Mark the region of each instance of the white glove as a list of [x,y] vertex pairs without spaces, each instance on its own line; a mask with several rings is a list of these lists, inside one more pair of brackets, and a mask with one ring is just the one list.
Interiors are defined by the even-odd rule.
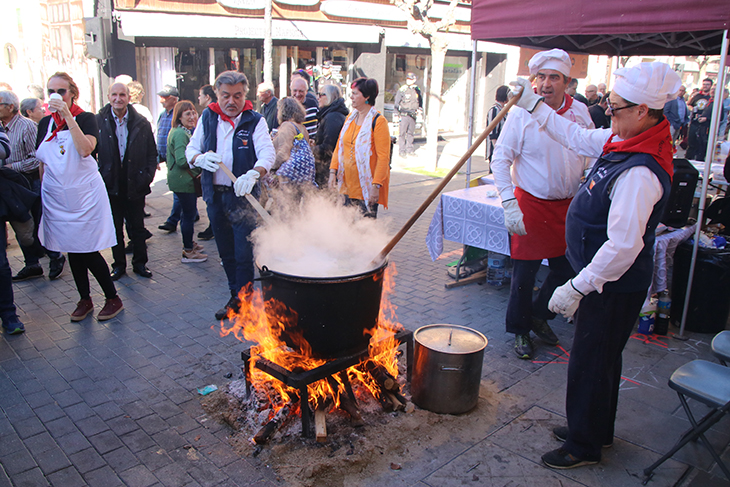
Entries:
[[510,83],[510,85],[515,86],[513,93],[516,96],[522,95],[515,104],[531,113],[533,112],[539,102],[543,100],[543,98],[535,93],[531,84],[531,82],[523,78],[518,78],[517,80]]
[[555,313],[559,313],[568,318],[572,317],[579,305],[580,301],[584,296],[584,295],[574,288],[571,279],[569,281],[555,290],[549,302],[548,306],[551,311]]
[[329,176],[328,183],[328,187],[331,189],[336,189],[337,185],[337,177],[336,172],[332,171],[331,171]]
[[234,191],[236,196],[240,197],[250,193],[258,180],[260,176],[260,172],[255,169],[251,169],[246,173],[238,178],[233,185]]
[[379,188],[374,185],[372,185],[370,190],[369,197],[367,203],[370,205],[375,205],[378,203],[379,199]]
[[510,234],[526,235],[526,231],[523,220],[523,214],[516,199],[513,198],[502,202],[502,204],[504,211],[505,224]]
[[193,165],[202,169],[206,170],[210,172],[215,172],[221,167],[217,164],[222,161],[221,156],[214,152],[208,152],[198,156],[193,163]]

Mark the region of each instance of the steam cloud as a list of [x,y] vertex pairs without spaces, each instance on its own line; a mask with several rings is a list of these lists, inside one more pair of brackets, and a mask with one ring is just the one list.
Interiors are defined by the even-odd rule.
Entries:
[[296,194],[276,193],[276,208],[272,212],[273,222],[258,227],[251,235],[257,265],[263,266],[280,273],[305,277],[333,277],[346,276],[368,272],[374,267],[370,264],[390,239],[383,221],[363,217],[357,209],[343,206],[338,200],[324,192],[310,192],[303,198]]

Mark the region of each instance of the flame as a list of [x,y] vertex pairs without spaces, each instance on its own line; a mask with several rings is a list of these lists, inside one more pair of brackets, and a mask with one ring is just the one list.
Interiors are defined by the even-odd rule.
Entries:
[[[233,334],[238,340],[256,343],[251,348],[251,362],[250,366],[252,387],[266,395],[271,406],[270,419],[285,405],[299,402],[299,392],[254,367],[255,362],[265,359],[293,372],[307,371],[325,364],[326,360],[312,357],[311,348],[301,335],[293,335],[291,324],[297,321],[297,313],[274,299],[264,301],[262,291],[249,285],[239,293],[241,304],[238,312],[229,311],[229,326],[221,320],[220,336],[224,337]],[[397,273],[395,264],[390,263],[383,276],[383,287],[377,327],[365,332],[372,335],[368,361],[373,361],[386,369],[396,379],[398,374],[396,333],[403,329],[396,316],[396,306],[391,303],[390,296],[393,292]],[[328,398],[332,398],[334,407],[339,407],[339,396],[345,389],[341,379],[335,374],[333,384],[339,389],[335,392],[325,379],[308,385],[309,405],[313,409],[325,404]],[[357,395],[362,390],[354,385],[361,382],[376,399],[380,393],[380,387],[366,371],[366,367],[361,363],[348,369],[347,374]],[[288,338],[298,350],[289,347],[283,339],[285,330]]]

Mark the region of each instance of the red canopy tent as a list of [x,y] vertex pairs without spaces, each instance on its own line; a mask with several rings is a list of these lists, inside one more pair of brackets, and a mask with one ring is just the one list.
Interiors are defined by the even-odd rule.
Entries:
[[[698,4],[680,0],[616,0],[608,4],[578,0],[565,0],[549,3],[536,0],[527,0],[517,3],[511,0],[472,0],[471,25],[472,39],[547,49],[558,48],[590,54],[620,56],[642,55],[651,56],[720,55],[721,59],[714,99],[721,100],[728,49],[728,30],[730,26],[730,3],[726,0],[706,0]],[[709,176],[722,103],[714,103],[704,174]],[[698,224],[696,233],[679,337],[683,340],[698,247],[700,228]],[[708,176],[703,181],[698,221],[703,222]]]

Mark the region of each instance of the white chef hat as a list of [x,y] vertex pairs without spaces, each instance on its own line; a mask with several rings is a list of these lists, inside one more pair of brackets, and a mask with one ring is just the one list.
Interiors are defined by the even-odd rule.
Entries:
[[530,60],[528,64],[530,74],[536,75],[540,69],[550,69],[558,71],[564,75],[569,77],[572,66],[572,62],[570,56],[564,51],[560,49],[551,49],[553,50],[539,52],[534,55]]
[[613,88],[614,92],[629,102],[639,104],[645,104],[651,109],[662,109],[666,103],[674,98],[682,83],[680,77],[668,64],[661,62],[643,62],[630,68],[620,68],[615,71],[616,81]]

